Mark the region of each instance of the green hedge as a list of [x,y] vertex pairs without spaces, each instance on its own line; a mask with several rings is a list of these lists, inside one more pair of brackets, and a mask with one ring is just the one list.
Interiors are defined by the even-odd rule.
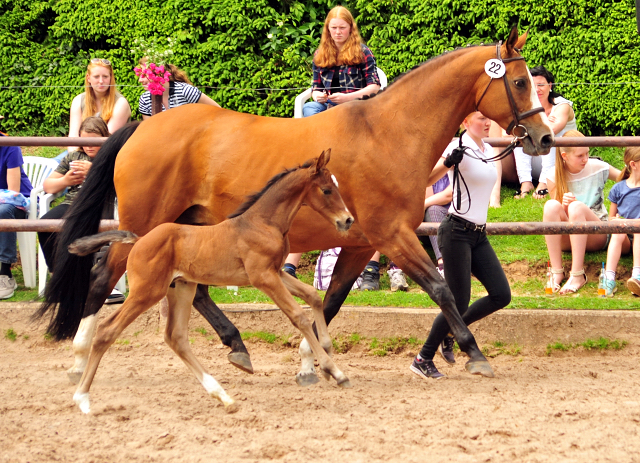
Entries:
[[[175,39],[173,62],[187,71],[195,84],[226,108],[258,114],[291,117],[296,90],[280,90],[307,86],[311,78],[310,55],[317,45],[324,15],[338,2],[331,0],[147,0],[82,1],[62,0],[38,1],[0,0],[0,86],[4,86],[0,94],[0,113],[6,117],[1,126],[10,133],[67,134],[69,104],[74,96],[81,92],[86,65],[90,57],[106,57],[114,63],[117,81],[135,112],[141,91],[131,70],[139,57],[130,52],[137,38]],[[630,0],[621,1],[518,0],[500,3],[493,0],[356,0],[342,3],[353,11],[365,39],[390,79],[433,56],[455,47],[504,39],[513,23],[531,31],[524,53],[530,65],[543,64],[556,74],[558,82],[585,83],[638,82],[640,61],[639,40],[636,29],[634,3]],[[640,124],[638,108],[639,84],[621,85],[564,85],[558,89],[574,102],[580,130],[590,134],[635,134]]]

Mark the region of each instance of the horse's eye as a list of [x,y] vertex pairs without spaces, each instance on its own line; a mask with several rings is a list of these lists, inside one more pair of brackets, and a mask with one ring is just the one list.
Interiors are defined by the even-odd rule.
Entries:
[[328,195],[332,194],[332,190],[330,189],[324,189],[323,192],[325,195]]
[[519,88],[525,88],[526,86],[526,81],[523,79],[519,79],[514,81],[514,85]]

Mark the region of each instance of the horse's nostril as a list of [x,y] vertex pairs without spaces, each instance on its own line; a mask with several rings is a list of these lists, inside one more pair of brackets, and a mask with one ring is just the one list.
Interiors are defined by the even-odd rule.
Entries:
[[541,147],[546,148],[550,148],[552,145],[553,141],[553,137],[550,135],[545,135],[541,138],[540,143]]
[[352,217],[348,217],[346,221],[347,225],[351,225],[353,223],[353,219]]

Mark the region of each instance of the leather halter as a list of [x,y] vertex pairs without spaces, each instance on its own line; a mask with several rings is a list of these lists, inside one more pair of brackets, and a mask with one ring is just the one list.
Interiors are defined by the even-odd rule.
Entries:
[[[505,68],[505,72],[502,77],[505,87],[513,117],[512,121],[507,128],[506,133],[510,135],[515,128],[521,128],[523,131],[522,135],[517,135],[518,138],[524,138],[528,136],[528,133],[526,129],[520,122],[524,119],[544,111],[542,106],[520,113],[518,113],[513,95],[507,79],[506,70],[506,65]],[[505,64],[513,61],[524,60],[523,56],[517,56],[504,59],[501,58],[501,50],[502,40],[496,46],[496,55],[498,60]],[[476,112],[479,106],[494,78],[490,77],[490,81],[476,104]]]

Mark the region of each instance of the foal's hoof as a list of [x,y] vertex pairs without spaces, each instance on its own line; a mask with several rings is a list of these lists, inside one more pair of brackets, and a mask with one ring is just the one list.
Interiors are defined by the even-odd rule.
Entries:
[[253,366],[252,365],[249,354],[244,352],[232,352],[228,354],[228,359],[231,364],[245,372],[250,374],[254,374]]
[[338,386],[345,389],[352,388],[350,381],[346,378],[340,382],[337,383]]
[[225,412],[228,414],[233,414],[239,411],[240,407],[237,402],[232,403],[232,404],[225,406]]
[[495,376],[493,371],[488,361],[475,361],[469,360],[465,365],[466,370],[470,373],[476,375],[481,375],[485,377],[493,378]]
[[83,413],[86,414],[90,413],[90,397],[89,393],[80,393],[76,392],[73,397],[74,402],[75,402]]
[[80,381],[82,377],[83,373],[82,371],[70,370],[68,370],[67,373],[69,379],[71,383],[75,384],[79,384]]
[[307,373],[303,374],[299,372],[296,376],[296,382],[299,386],[304,387],[310,386],[319,382],[319,380],[316,374],[312,373]]

